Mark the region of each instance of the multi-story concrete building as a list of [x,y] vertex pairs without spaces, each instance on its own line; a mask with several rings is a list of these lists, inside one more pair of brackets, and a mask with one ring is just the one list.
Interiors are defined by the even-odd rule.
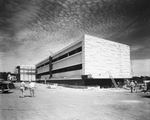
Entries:
[[16,69],[17,80],[20,81],[31,81],[29,80],[33,81],[36,81],[36,76],[35,78],[36,72],[36,70],[34,65],[19,65],[21,66],[17,66]]
[[37,75],[37,77],[43,80],[47,79],[50,82],[62,83],[77,84],[101,84],[101,83],[110,81],[110,77],[112,77],[116,79],[120,79],[131,78],[131,72],[130,51],[130,47],[127,45],[95,37],[89,35],[85,35],[79,40],[72,44],[53,55],[40,62],[36,65]]

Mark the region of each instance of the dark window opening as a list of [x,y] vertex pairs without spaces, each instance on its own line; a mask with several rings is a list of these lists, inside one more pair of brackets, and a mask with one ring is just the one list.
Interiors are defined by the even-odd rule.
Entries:
[[39,75],[49,75],[50,74],[49,70],[48,72],[38,73],[36,74]]
[[69,56],[70,56],[77,53],[82,51],[82,47],[80,47],[74,50],[69,52]]
[[69,66],[67,67],[55,70],[52,71],[52,74],[65,72],[78,70],[82,69],[82,64],[78,64],[78,65]]
[[78,47],[80,48],[76,48],[76,49],[69,52],[63,55],[56,58],[51,61],[54,62],[55,62],[62,59],[77,53],[82,51],[82,47]]
[[36,67],[39,68],[45,66],[49,64],[49,61],[39,66]]

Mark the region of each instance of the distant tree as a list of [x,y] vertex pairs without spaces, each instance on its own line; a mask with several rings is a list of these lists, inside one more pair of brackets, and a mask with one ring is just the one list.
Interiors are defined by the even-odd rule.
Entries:
[[129,80],[135,80],[139,83],[143,83],[144,80],[146,80],[150,79],[150,77],[148,76],[134,76]]
[[150,77],[149,76],[145,76],[144,75],[143,80],[150,80]]
[[2,72],[0,72],[0,79],[3,79]]
[[3,79],[6,80],[7,80],[8,73],[4,72],[3,75]]
[[9,72],[0,72],[0,78],[6,80],[7,80],[8,74],[12,74]]

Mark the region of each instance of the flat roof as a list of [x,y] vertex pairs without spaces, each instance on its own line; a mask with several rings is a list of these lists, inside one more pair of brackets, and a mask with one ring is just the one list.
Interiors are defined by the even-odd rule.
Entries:
[[35,67],[35,65],[19,65],[17,66],[24,67]]

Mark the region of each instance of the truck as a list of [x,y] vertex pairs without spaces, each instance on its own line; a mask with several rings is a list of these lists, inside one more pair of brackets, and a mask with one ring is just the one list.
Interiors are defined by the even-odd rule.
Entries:
[[7,92],[8,92],[12,89],[15,89],[15,85],[10,81],[6,81],[1,79],[0,82],[0,89],[2,93]]

